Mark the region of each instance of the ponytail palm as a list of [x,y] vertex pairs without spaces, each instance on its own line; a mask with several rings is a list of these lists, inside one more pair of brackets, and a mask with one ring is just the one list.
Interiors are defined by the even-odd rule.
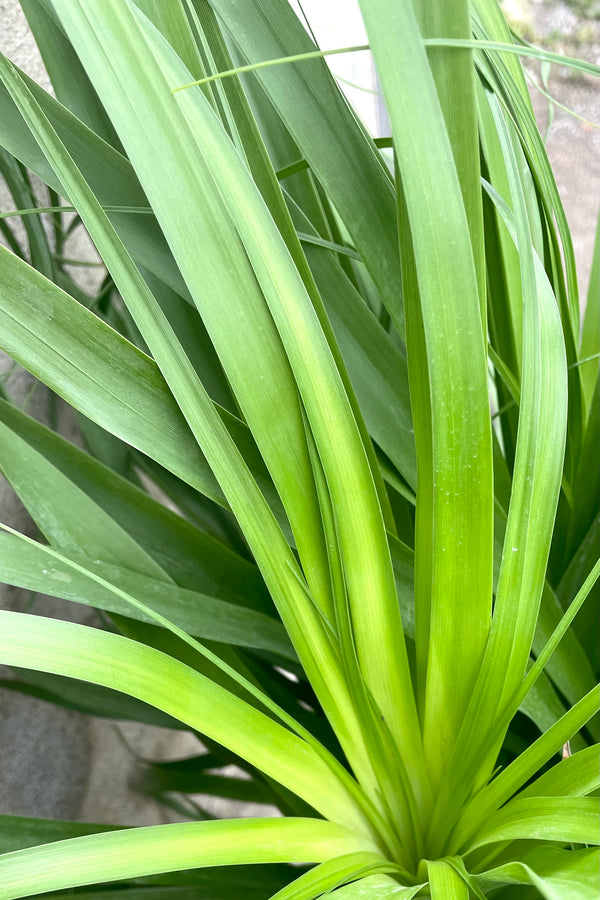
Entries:
[[[56,100],[0,58],[0,141],[7,158],[36,173],[81,219],[108,271],[101,293],[92,298],[77,290],[49,246],[49,265],[0,247],[2,348],[78,411],[89,454],[0,399],[0,466],[40,529],[38,541],[1,526],[0,577],[4,582],[96,607],[105,612],[106,631],[17,612],[1,612],[0,661],[17,669],[16,686],[80,709],[133,719],[176,722],[202,736],[205,756],[147,770],[145,785],[167,801],[175,791],[243,796],[278,805],[282,818],[203,821],[125,830],[6,817],[0,821],[0,899],[89,887],[97,898],[268,896],[311,900],[331,890],[344,897],[593,897],[598,829],[597,654],[588,637],[597,614],[598,477],[589,473],[598,431],[597,265],[580,339],[579,302],[569,233],[512,40],[494,0],[360,0],[392,130],[393,169],[350,109],[287,0],[29,0],[22,2],[56,88]],[[233,758],[251,782],[209,773]],[[176,512],[159,504],[149,482],[169,497]]]

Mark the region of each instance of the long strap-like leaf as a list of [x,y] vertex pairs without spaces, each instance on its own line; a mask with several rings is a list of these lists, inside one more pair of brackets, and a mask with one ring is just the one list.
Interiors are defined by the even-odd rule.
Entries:
[[[324,185],[381,293],[384,302],[398,329],[403,330],[400,271],[395,249],[394,228],[395,222],[393,189],[384,164],[373,143],[359,125],[334,82],[323,60],[317,59],[302,64],[271,67],[257,70],[257,76],[320,182]],[[286,0],[211,0],[211,4],[248,60],[253,63],[316,49]]]
[[299,863],[316,862],[364,849],[362,843],[346,828],[316,819],[270,819],[266,818],[213,821],[155,826],[83,836],[10,853],[0,856],[0,900],[16,900],[31,894],[159,873],[208,866],[285,862]]
[[321,758],[306,742],[206,677],[175,659],[150,647],[117,635],[75,624],[7,611],[0,611],[0,658],[5,665],[22,666],[88,681],[121,691],[157,707],[234,751],[300,796],[335,822],[341,819],[364,834],[370,830],[346,789]]
[[[470,236],[450,144],[423,43],[409,3],[363,0],[361,7],[381,80],[394,135],[394,144],[411,237],[418,297],[405,298],[405,303],[419,303],[427,362],[427,383],[422,390],[431,397],[431,437],[421,439],[415,422],[420,483],[425,482],[416,547],[416,618],[417,646],[425,645],[428,655],[423,719],[424,745],[434,784],[441,778],[449,748],[454,745],[482,657],[490,623],[492,575],[492,455],[487,388],[486,360],[480,306]],[[423,372],[412,366],[409,354],[409,374],[414,414],[418,414],[419,385],[423,382]]]
[[[0,58],[2,76],[36,136],[68,189],[139,327],[222,488],[246,536],[300,658],[328,715],[335,724],[338,735],[356,769],[368,774],[370,770],[361,733],[335,650],[314,601],[305,587],[296,561],[267,504],[164,315],[111,225],[97,200],[33,97],[9,63]],[[171,197],[162,197],[162,186],[157,186],[159,207],[165,204],[171,211],[170,222],[181,230],[179,209],[172,206]],[[138,28],[126,9],[120,5],[109,16],[108,28],[125,15],[126,27]],[[98,32],[86,24],[92,6],[86,5],[86,12],[80,11],[82,34],[95,42]],[[67,18],[78,12],[73,4],[68,4]],[[170,103],[175,103],[167,87],[163,86]],[[103,3],[97,14],[104,14],[108,9]],[[164,122],[157,125],[165,131]]]

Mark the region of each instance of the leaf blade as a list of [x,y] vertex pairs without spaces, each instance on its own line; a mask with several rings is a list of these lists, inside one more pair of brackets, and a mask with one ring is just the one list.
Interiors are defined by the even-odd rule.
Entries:
[[152,826],[75,838],[0,856],[0,874],[3,900],[16,900],[39,890],[48,891],[91,884],[108,879],[131,878],[194,867],[261,862],[317,862],[353,849],[361,844],[348,830],[330,823],[312,819],[248,819]]

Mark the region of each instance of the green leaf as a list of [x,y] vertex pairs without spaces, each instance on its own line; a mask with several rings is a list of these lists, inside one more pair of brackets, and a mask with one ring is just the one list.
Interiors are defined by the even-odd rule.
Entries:
[[111,124],[70,43],[58,24],[49,4],[41,0],[23,0],[21,5],[49,76],[57,99],[100,137],[114,145],[118,144],[118,140]]
[[495,887],[502,884],[532,884],[546,900],[595,900],[597,893],[600,858],[597,849],[570,850],[548,847],[540,847],[525,855],[522,860],[509,863],[476,876],[478,882],[485,886]]
[[[297,563],[266,502],[166,318],[89,187],[33,97],[11,65],[1,60],[2,76],[66,185],[136,322],[153,353],[211,467],[226,490],[228,500],[245,533],[305,669],[309,671],[320,699],[358,770],[368,771],[361,732],[328,634],[322,630],[318,609],[305,591]],[[192,233],[179,213],[189,198],[192,184],[201,192],[194,210],[200,218],[222,205],[208,182],[194,181],[180,184],[185,189],[181,199],[163,189],[169,178],[162,178],[156,167],[158,158],[171,165],[172,154],[179,158],[184,171],[189,167],[188,152],[199,166],[201,161],[180,121],[176,138],[172,129],[162,128],[161,108],[172,117],[176,102],[160,74],[154,81],[135,66],[135,55],[122,51],[133,65],[125,94],[117,91],[116,109],[120,112],[120,136],[130,135],[143,159],[149,152],[145,129],[130,131],[133,119],[120,108],[120,101],[132,102],[132,85],[138,78],[137,112],[144,108],[149,121],[158,115],[158,130],[170,147],[157,155],[155,146],[146,161],[146,172],[157,193],[154,199],[165,215],[170,229],[188,250],[185,270],[206,300],[206,271],[198,266],[196,239],[188,248]],[[139,30],[130,12],[121,5],[110,9],[104,4],[93,12],[95,18],[109,14],[108,30],[126,42]],[[86,5],[86,15],[70,3],[67,10],[56,4],[64,23],[74,17],[70,25],[86,47],[89,40],[95,47],[98,33],[87,20],[92,8]],[[263,421],[262,433],[275,457],[285,467],[281,479],[287,482],[288,496],[299,496],[288,461]],[[226,248],[216,240],[215,228],[198,222],[207,237],[205,252],[211,249],[209,264],[214,266]],[[218,324],[229,334],[232,325],[221,302],[222,283],[212,284],[218,295],[212,310]],[[319,561],[319,527],[316,535],[311,521],[303,533],[310,559]],[[102,56],[80,52],[87,63],[95,59],[100,71],[96,82],[100,95],[106,100],[100,86],[104,77],[110,80],[115,73],[111,65],[102,67]],[[258,415],[272,420],[272,410],[264,408],[264,396],[248,391],[249,384],[243,384],[245,394]],[[235,330],[245,353],[248,349],[247,335]],[[237,281],[227,295],[243,296]],[[257,291],[253,275],[246,283],[251,293]],[[273,326],[268,324],[260,342],[273,333]],[[317,582],[325,573],[318,567],[312,572]],[[259,323],[249,316],[246,325],[255,329]],[[278,353],[277,340],[264,349]],[[209,206],[202,202],[205,187],[209,192]],[[103,55],[110,50],[106,41],[100,46]],[[155,66],[148,49],[146,53],[148,65]],[[231,363],[240,378],[236,358]],[[254,369],[255,355],[246,363]],[[248,262],[240,256],[240,264],[246,267]],[[304,504],[300,497],[295,511]],[[297,403],[296,388],[290,386]],[[124,68],[117,77],[126,77]],[[222,346],[231,351],[227,340]],[[292,424],[296,413],[290,412]]]
[[0,468],[44,535],[55,547],[128,568],[163,581],[169,581],[168,577],[150,555],[145,551],[108,515],[57,469],[5,425],[0,422]]
[[[567,399],[564,345],[553,294],[541,265],[532,248],[523,195],[509,141],[500,113],[492,107],[507,164],[509,180],[516,210],[514,222],[520,256],[524,299],[523,371],[515,467],[501,567],[497,591],[492,633],[487,662],[490,668],[486,675],[496,687],[501,705],[520,680],[531,645],[538,610],[562,472]],[[556,400],[551,406],[544,401],[549,391]],[[498,682],[498,671],[505,671],[502,681]],[[513,222],[505,218],[510,231]]]
[[[334,358],[365,445],[387,527],[393,530],[393,521],[387,497],[359,406],[357,402],[331,327],[299,237],[299,232],[307,229],[313,236],[317,234],[309,220],[302,221],[297,232],[288,209],[293,207],[293,198],[283,192],[264,141],[273,138],[271,124],[275,123],[277,132],[286,132],[281,123],[276,118],[273,109],[268,123],[263,123],[266,134],[261,135],[245,93],[237,79],[226,80],[225,84],[219,79],[216,83],[219,95],[217,105],[222,105],[221,120],[241,155],[246,161],[253,178],[267,205],[292,257],[312,302]],[[214,72],[232,65],[229,49],[219,28],[217,18],[207,2],[197,3],[199,41],[205,45],[206,58],[213,57],[207,65]],[[318,221],[328,202],[322,193],[318,194],[310,179],[301,199],[306,200],[307,192],[317,204]],[[330,214],[325,233],[337,233]],[[263,97],[262,109],[269,105]]]
[[[143,622],[154,622],[146,613],[130,605],[86,573],[90,573],[141,600],[146,605],[170,619],[185,631],[200,638],[272,652],[284,658],[295,659],[295,655],[283,628],[279,623],[264,614],[193,591],[182,589],[171,583],[139,573],[134,570],[88,557],[76,552],[62,551],[60,556],[50,555],[47,548],[22,535],[0,531],[0,581],[29,590],[50,595],[138,619]],[[69,565],[69,561],[77,562],[78,570]]]
[[62,900],[198,900],[199,891],[214,900],[263,900],[268,893],[276,889],[283,879],[270,875],[270,871],[275,866],[269,866],[269,875],[263,875],[263,867],[251,866],[237,866],[232,868],[220,867],[196,871],[193,885],[164,885],[143,887],[131,886],[120,889],[71,891],[56,893],[52,897]]
[[5,285],[0,301],[0,312],[2,323],[2,349],[79,410],[117,436],[151,456],[212,498],[222,503],[222,495],[155,363],[103,322],[4,248],[0,246],[0,274]]
[[587,414],[589,415],[591,408],[592,397],[600,363],[597,356],[600,351],[600,215],[599,215],[596,230],[596,234],[592,256],[592,261],[584,319],[582,328],[580,352],[583,388]]
[[[458,789],[465,795],[473,789],[472,765],[481,766],[480,782],[488,779],[503,736],[498,732],[497,740],[489,740],[493,720],[500,717],[521,684],[533,642],[561,482],[567,415],[566,363],[563,337],[555,299],[543,267],[533,248],[521,182],[502,116],[495,102],[490,101],[506,161],[516,213],[513,218],[503,201],[494,194],[494,200],[510,232],[515,233],[521,261],[524,298],[523,370],[515,468],[490,638],[481,672],[462,730],[461,739],[450,768],[450,774],[438,799],[438,810],[431,827],[434,832],[447,804],[455,806]],[[556,401],[549,405],[546,398],[550,394]]]
[[[61,396],[98,424],[156,460],[195,488],[222,506],[226,501],[155,363],[106,324],[0,246],[0,272],[7,286],[0,301],[0,319],[3,325],[2,348]],[[245,425],[224,410],[219,411],[285,528],[285,517],[260,457]],[[24,292],[28,300],[27,305],[20,302]]]
[[469,900],[469,890],[466,883],[452,866],[443,860],[438,861],[428,861],[427,865],[427,869],[432,900]]
[[180,0],[167,4],[151,0],[137,0],[136,5],[148,18],[174,49],[194,77],[203,77],[206,71],[202,56],[202,50],[197,39],[197,34],[193,29],[188,5]]
[[83,835],[116,830],[119,826],[75,822],[8,815],[0,815],[0,852],[4,853],[49,843],[53,841],[60,841]]
[[[256,75],[317,178],[324,187],[350,234],[353,243],[378,287],[385,305],[399,330],[403,330],[401,281],[395,239],[394,195],[388,173],[379,153],[348,107],[323,60],[315,59],[296,65],[284,65],[258,69]],[[251,0],[241,3],[236,0],[212,0],[211,4],[249,63],[314,51],[315,47],[289,5],[279,0]]]
[[48,891],[93,884],[99,881],[138,877],[156,873],[196,867],[264,862],[316,862],[360,848],[360,841],[347,829],[329,822],[311,819],[249,819],[202,822],[146,827],[81,837],[7,854],[0,857],[0,873],[3,900],[17,900],[39,890]]
[[565,795],[574,796],[589,794],[600,786],[600,759],[598,754],[599,744],[587,748],[562,760],[530,784],[520,793],[520,797],[532,797]]
[[[306,247],[305,252],[329,317],[371,437],[390,459],[412,488],[416,487],[416,463],[405,357],[365,303],[348,277],[330,254],[313,247]],[[311,227],[299,208],[291,204],[292,217],[305,228]]]
[[256,875],[247,871],[236,879],[225,879],[221,868],[214,870],[207,870],[209,877],[202,879],[200,875],[195,886],[128,887],[121,889],[96,890],[72,891],[53,893],[53,900],[197,900],[199,889],[207,890],[212,900],[263,900],[265,894],[261,883],[255,884],[253,880]]
[[428,57],[444,118],[455,163],[469,229],[484,331],[486,327],[486,280],[484,250],[483,215],[480,184],[478,124],[475,97],[475,70],[469,46],[471,35],[470,1],[456,0],[451,4],[433,4],[425,0],[414,0],[413,5],[424,43],[428,48]]
[[[32,202],[36,202],[25,170],[12,156],[3,150],[0,150],[0,172],[17,208],[25,208],[31,206]],[[54,269],[48,239],[41,222],[37,216],[22,218],[23,225],[28,241],[31,264],[48,277],[52,277]]]
[[590,412],[583,435],[574,476],[571,481],[571,511],[568,528],[564,537],[564,545],[562,554],[558,553],[562,558],[561,573],[565,571],[574,553],[580,545],[593,521],[598,513],[600,489],[600,475],[597,471],[596,463],[600,441],[600,374],[598,374],[594,387]]
[[600,697],[600,686],[597,686],[569,710],[553,725],[511,763],[486,787],[474,798],[462,814],[461,820],[452,838],[452,850],[462,848],[468,838],[474,838],[489,819],[490,813],[508,800],[520,788],[572,738],[598,710]]
[[[523,75],[517,80],[507,64],[509,58],[498,54],[484,64],[480,61],[483,78],[492,88],[516,128],[518,143],[517,150],[521,179],[525,190],[528,214],[537,252],[546,254],[550,261],[548,267],[560,312],[569,372],[569,425],[566,452],[566,474],[568,481],[574,473],[583,423],[583,400],[577,350],[579,339],[579,304],[575,262],[570,231],[543,140],[538,130],[528,94],[523,88]],[[489,37],[488,29],[506,31],[507,27],[501,14],[496,14],[497,22],[491,22],[492,16],[482,25],[482,4],[478,4],[474,24],[474,32],[479,37]],[[493,13],[493,4],[486,4],[490,8],[486,13]]]
[[[128,210],[111,216],[117,231],[138,260],[176,291],[186,293],[184,284],[156,222],[150,216],[136,214],[139,207],[148,211],[148,203],[130,163],[126,158],[99,137],[25,74],[20,72],[21,77],[86,175],[104,206]],[[31,133],[19,109],[4,83],[0,79],[0,144],[41,178],[43,182],[60,195],[69,198],[67,192]]]
[[598,831],[600,826],[597,799],[593,798],[535,797],[513,800],[491,817],[470,846],[471,850],[494,842],[524,839],[541,839],[549,841],[595,844],[599,841]]
[[[79,49],[143,184],[200,312],[245,417],[254,434],[287,512],[309,585],[319,608],[330,616],[329,582],[324,542],[311,473],[298,394],[286,355],[232,222],[224,213],[222,200],[206,174],[202,160],[166,82],[148,46],[145,52],[147,64],[155,69],[150,79],[125,48],[137,39],[138,51],[145,45],[132,13],[122,6],[118,17],[105,6],[99,19],[108,17],[110,24],[103,43],[103,55],[110,55],[108,34],[132,65],[113,71],[100,54],[83,52],[80,47],[91,39],[73,7],[66,13],[56,6],[68,31],[76,32]],[[123,273],[112,272],[125,300],[160,366],[156,330],[150,337],[147,326],[140,326],[141,301],[134,312],[131,286],[126,288]],[[175,164],[180,174],[164,191],[170,175],[159,171],[159,159],[169,168]],[[148,144],[145,130],[151,126],[164,143],[162,149]],[[146,125],[142,130],[130,113],[130,109],[145,110]],[[224,296],[236,301],[234,323],[231,309],[221,301]],[[192,218],[184,222],[179,212],[186,205]],[[106,238],[99,243],[98,224],[92,231],[100,247],[105,246]],[[183,177],[184,171],[194,172],[190,180]],[[195,93],[213,111],[199,90]],[[98,17],[90,8],[91,18]]]
[[[557,588],[557,594],[561,603],[565,608],[570,602],[572,597],[577,593],[578,587],[596,563],[598,555],[598,546],[600,539],[600,514],[595,519],[572,559]],[[595,671],[600,670],[600,648],[595,638],[598,628],[598,621],[600,613],[600,605],[598,601],[600,590],[598,583],[592,591],[590,601],[582,613],[574,623],[574,627],[580,642],[585,649],[590,664]]]
[[561,701],[548,677],[542,673],[524,698],[519,708],[538,728],[542,732],[552,726],[565,713],[565,706]]
[[[127,593],[88,568],[59,554],[56,550],[47,547],[44,552],[59,563],[60,569],[46,570],[61,579],[70,578],[69,573],[73,571],[98,585],[127,606],[151,619],[154,624],[150,626],[113,613],[112,618],[122,633],[143,644],[147,644],[191,666],[236,695],[246,700],[247,692],[278,719],[308,741],[319,753],[320,749],[309,734],[263,692],[241,662],[234,650],[223,644],[217,654],[190,636],[175,623],[147,605],[137,597]],[[7,526],[0,526],[13,535],[18,534]],[[20,536],[21,540],[32,543],[30,539]]]
[[[62,97],[99,130],[97,135],[0,56],[0,145],[16,159],[26,192],[26,163],[50,184],[49,211],[69,200],[110,270],[98,296],[89,298],[64,271],[60,213],[54,215],[57,287],[0,249],[0,328],[9,351],[89,415],[88,445],[105,466],[0,400],[1,462],[51,543],[49,547],[0,528],[0,577],[107,609],[120,635],[0,611],[0,658],[17,669],[11,688],[76,708],[174,722],[202,733],[252,779],[154,766],[145,785],[175,808],[174,790],[199,788],[217,795],[275,801],[285,816],[324,815],[349,832],[326,832],[331,822],[293,818],[267,826],[219,824],[218,850],[237,863],[289,851],[286,828],[307,828],[297,839],[319,845],[305,876],[284,863],[262,892],[309,898],[333,889],[340,897],[568,896],[589,900],[590,856],[552,856],[557,846],[589,839],[599,768],[588,738],[597,731],[596,645],[597,505],[587,472],[594,463],[599,420],[579,343],[579,307],[570,234],[530,104],[518,54],[496,0],[361,1],[394,132],[385,160],[335,85],[313,44],[287,0],[28,0]],[[204,880],[184,867],[181,851],[199,852],[209,830],[179,831],[178,845],[141,832],[69,840],[0,863],[17,867],[21,892],[97,885],[99,895],[193,888],[214,897],[243,895],[247,870],[233,882]],[[69,85],[68,61],[77,55],[82,79]],[[127,158],[102,139],[102,117]],[[128,871],[143,857],[160,875]],[[573,740],[574,757],[557,763],[566,740]],[[482,217],[478,125],[485,178]],[[203,647],[190,633],[227,643]],[[231,74],[235,59],[250,64],[245,73]],[[499,408],[492,438],[489,401]],[[584,328],[584,344],[597,317],[593,310]],[[192,77],[201,86],[179,90]]]
[[524,697],[540,675],[550,660],[559,643],[568,632],[569,626],[589,595],[600,574],[600,561],[597,561],[595,567],[589,574],[577,595],[574,599],[569,608],[564,614],[522,682],[512,699],[497,720],[496,729],[502,730],[514,713]]
[[0,420],[47,459],[55,467],[63,473],[135,539],[180,586],[244,606],[272,613],[273,607],[256,567],[225,548],[138,488],[84,452],[8,403],[0,401]]
[[[185,793],[211,795],[248,802],[269,803],[277,805],[279,797],[276,791],[259,776],[252,779],[211,771],[223,765],[223,761],[211,754],[204,754],[200,756],[160,763],[151,763],[144,765],[143,770],[136,782],[137,789],[154,796],[175,791]],[[236,759],[232,754],[231,761]]]
[[[204,162],[218,185],[251,262],[287,354],[308,419],[336,513],[336,523],[359,663],[367,686],[381,710],[397,742],[402,742],[406,758],[415,766],[414,747],[407,748],[403,730],[416,726],[412,695],[405,690],[410,678],[404,649],[388,549],[378,499],[362,441],[334,359],[298,273],[258,193],[225,134],[213,120],[211,111],[199,91],[175,95],[193,132]],[[179,67],[164,48],[148,33],[155,55],[159,56],[166,76],[174,83]],[[349,480],[356,488],[351,496],[346,488]]]
[[164,728],[183,730],[187,727],[176,719],[145,703],[123,694],[104,687],[72,679],[46,673],[42,673],[16,666],[13,670],[13,677],[0,680],[0,686],[5,690],[21,693],[83,714],[122,720],[126,720]]
[[[578,638],[572,624],[545,667],[547,673],[570,703],[574,703],[593,686],[596,681],[590,661]],[[534,653],[539,656],[554,630],[562,619],[564,611],[554,592],[547,583],[544,589],[532,648]],[[586,605],[593,605],[591,598]]]
[[534,47],[524,41],[518,44],[514,44],[492,41],[441,37],[437,39],[431,37],[425,41],[427,46],[451,47],[472,49],[493,50],[544,60],[549,62],[560,63],[591,75],[600,76],[600,67],[585,60],[569,57],[539,48]]
[[366,874],[372,875],[376,872],[382,873],[398,869],[393,863],[383,860],[375,854],[362,852],[334,858],[320,864],[303,875],[274,895],[270,900],[312,900],[332,891],[341,885],[351,880],[361,885]]
[[401,887],[396,880],[386,875],[371,875],[338,889],[333,895],[338,900],[389,900],[412,900],[424,886],[423,884],[409,887]]
[[[0,610],[0,661],[8,665],[23,666],[70,677],[80,678],[121,691],[153,705],[231,749],[286,786],[334,820],[340,818],[360,831],[365,827],[362,813],[356,810],[354,801],[326,764],[307,743],[193,669],[158,651],[120,636],[65,622]],[[312,803],[307,797],[314,793]]]
[[176,790],[182,793],[202,794],[234,801],[238,804],[246,803],[278,805],[278,794],[263,783],[258,781],[215,774],[203,774],[196,777],[193,782],[186,786],[186,782],[173,778],[173,787],[167,786],[161,790],[154,789],[150,791],[144,782],[139,785],[140,789],[147,791],[160,798],[163,790]]
[[[410,228],[419,298],[405,296],[405,306],[419,302],[427,351],[428,389],[432,398],[431,447],[416,429],[417,457],[433,489],[419,498],[416,555],[416,635],[418,659],[427,658],[425,705],[423,712],[424,747],[433,783],[437,784],[446,765],[449,748],[454,745],[484,651],[490,620],[492,577],[492,452],[487,389],[486,356],[476,277],[466,217],[449,141],[423,44],[410,5],[379,1],[360,4],[381,80],[394,135],[394,146]],[[420,377],[409,356],[409,377]]]

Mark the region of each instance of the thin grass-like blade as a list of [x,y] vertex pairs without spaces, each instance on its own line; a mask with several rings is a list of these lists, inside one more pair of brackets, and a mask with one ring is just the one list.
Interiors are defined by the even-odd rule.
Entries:
[[[386,454],[412,488],[416,487],[416,464],[406,365],[406,358],[365,303],[355,287],[331,254],[315,246],[305,247],[306,256],[338,342],[371,437]],[[292,203],[291,210],[294,221],[305,229],[312,227],[300,209]]]
[[[575,632],[574,628],[570,627],[546,666],[546,671],[569,702],[574,703],[585,693],[591,689],[596,681],[591,663]],[[561,620],[564,611],[552,589],[546,584],[543,594],[533,646],[533,652],[539,656],[554,630]],[[586,606],[593,605],[591,598]]]
[[[522,89],[523,76],[515,77],[514,72],[507,69],[508,55],[496,54],[484,64],[480,61],[483,77],[492,87],[495,97],[503,106],[516,129],[520,146],[516,147],[517,157],[525,156],[526,166],[521,165],[519,174],[526,197],[531,230],[535,237],[535,246],[538,253],[544,251],[549,258],[549,270],[555,295],[559,306],[568,365],[569,399],[569,424],[566,449],[566,478],[570,481],[575,470],[583,424],[583,401],[581,377],[577,349],[579,342],[579,303],[575,262],[571,235],[544,143],[537,127],[527,92]],[[507,24],[497,9],[494,14],[493,3],[477,3],[477,13],[474,17],[474,31],[477,37],[488,38],[490,28],[493,35],[507,32]]]
[[[514,378],[520,383],[523,346],[523,299],[518,251],[502,219],[487,195],[484,199],[484,207],[486,218],[486,260],[488,276],[488,305],[489,339],[495,351]],[[485,88],[479,80],[478,85],[478,104],[481,142],[488,181],[510,206],[510,190],[504,157]],[[512,469],[516,443],[518,416],[518,394],[507,385],[504,375],[500,372],[501,377],[496,379],[498,410],[505,410],[500,417],[504,456],[507,465]],[[514,128],[510,122],[506,124],[509,130]],[[508,498],[503,504],[508,508]]]
[[[524,659],[530,648],[549,548],[561,476],[566,425],[566,371],[563,340],[552,291],[539,260],[533,253],[522,192],[508,138],[500,114],[496,112],[495,118],[506,159],[516,212],[514,220],[497,199],[497,204],[510,230],[515,233],[521,261],[524,302],[523,378],[521,389],[520,423],[513,485],[495,606],[494,625],[487,659],[493,671],[487,677],[498,686],[497,674],[501,669],[505,673],[501,683],[500,704],[522,677]],[[545,402],[548,395],[554,399],[552,405]],[[535,509],[535,522],[530,516]]]
[[482,200],[480,187],[479,142],[475,88],[475,72],[471,50],[465,48],[432,46],[431,40],[469,40],[471,36],[470,0],[455,0],[451,3],[432,3],[428,0],[412,0],[422,36],[428,45],[428,56],[455,163],[469,229],[484,331],[486,327],[486,274],[485,267]]
[[[36,201],[26,172],[16,159],[4,150],[0,150],[0,173],[17,209],[29,208]],[[54,268],[49,244],[48,237],[38,216],[26,216],[21,219],[27,237],[29,248],[29,257],[33,265],[49,278],[53,276]]]
[[[571,482],[571,512],[564,542],[561,571],[565,572],[576,550],[580,545],[598,512],[600,491],[600,472],[597,464],[600,441],[600,372],[596,377],[588,419],[583,434],[575,472]],[[560,559],[560,548],[557,548],[556,558]]]
[[[566,632],[561,632],[560,644],[556,645],[547,663],[547,673],[570,702],[574,703],[596,683],[591,662],[577,637],[570,620],[570,626]],[[563,606],[547,580],[543,590],[532,648],[536,656],[540,655],[565,614],[563,609],[571,602],[572,596],[563,599]],[[506,513],[496,500],[495,514],[495,579],[497,583],[506,529]],[[578,577],[578,586],[589,572],[581,571]],[[587,591],[579,595],[582,603],[587,596]],[[590,600],[586,605],[586,609],[594,605]],[[581,604],[577,603],[577,614],[581,608]],[[577,624],[581,621],[578,615]]]

